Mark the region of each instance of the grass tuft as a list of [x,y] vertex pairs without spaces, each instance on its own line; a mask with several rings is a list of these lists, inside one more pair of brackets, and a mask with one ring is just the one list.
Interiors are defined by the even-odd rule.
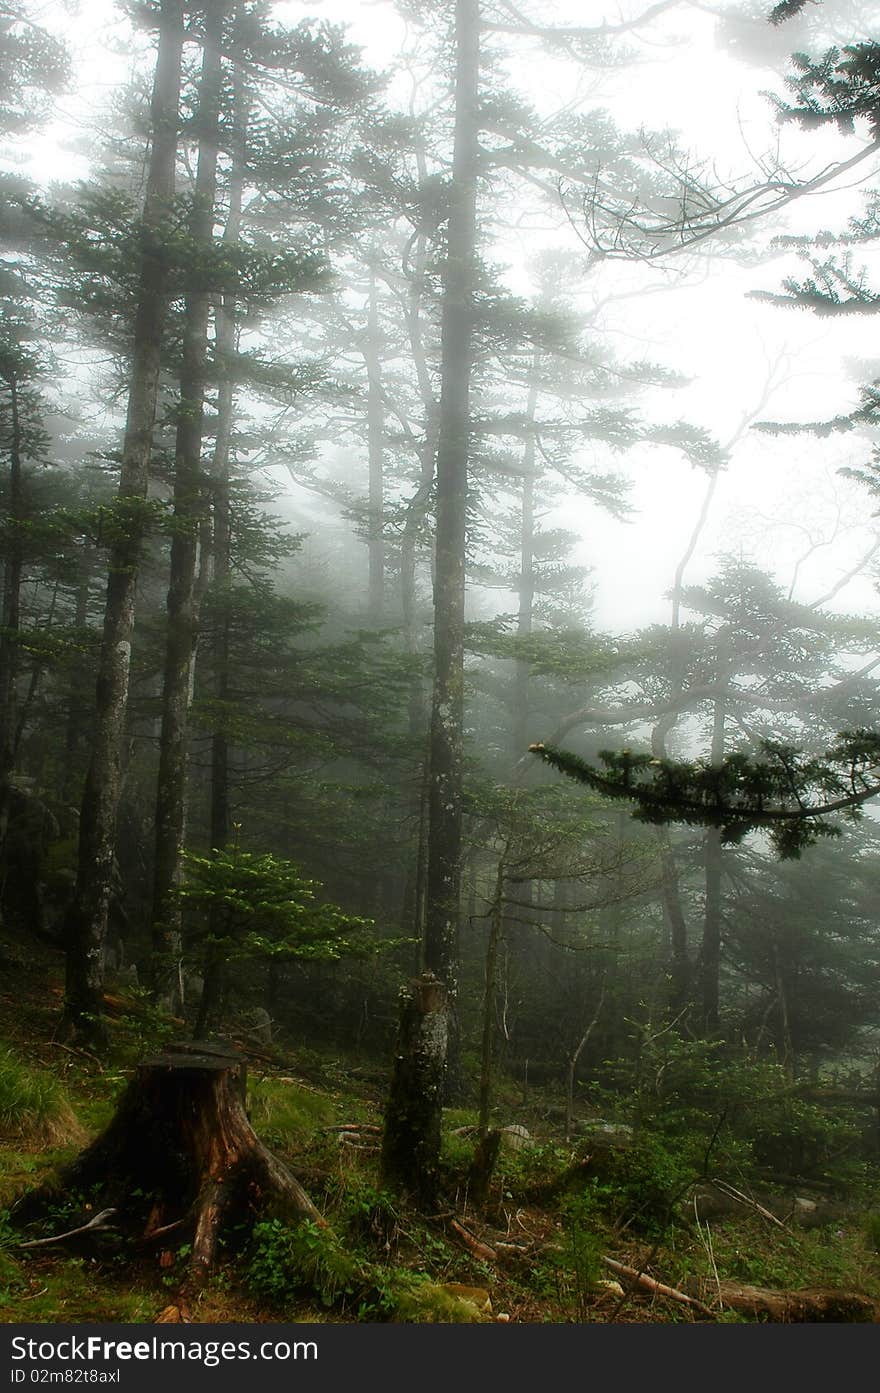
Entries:
[[0,1138],[33,1147],[81,1144],[86,1141],[86,1133],[75,1113],[63,1085],[45,1071],[26,1066],[10,1050],[0,1051]]

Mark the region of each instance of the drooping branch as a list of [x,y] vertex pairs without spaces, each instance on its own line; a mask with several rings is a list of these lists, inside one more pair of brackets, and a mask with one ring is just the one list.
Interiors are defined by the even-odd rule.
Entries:
[[606,796],[633,801],[635,819],[661,825],[674,822],[719,829],[724,842],[737,843],[751,830],[765,830],[780,857],[793,858],[822,836],[836,835],[840,828],[828,819],[839,813],[855,819],[864,804],[880,794],[880,735],[870,731],[843,732],[821,758],[807,757],[794,748],[763,741],[759,758],[740,753],[729,754],[719,765],[658,759],[649,754],[604,751],[598,756],[602,766],[588,763],[572,753],[541,743],[530,746],[545,762]]
[[[772,173],[738,189],[716,193],[701,181],[689,166],[666,165],[648,149],[645,153],[673,179],[670,195],[663,201],[674,208],[669,214],[638,206],[631,198],[619,199],[614,192],[604,192],[601,169],[595,172],[589,193],[579,199],[583,222],[576,230],[594,259],[655,261],[693,251],[710,238],[744,227],[759,219],[778,213],[800,198],[821,192],[880,152],[880,138],[874,138],[848,159],[827,166],[810,179],[798,179],[786,172]],[[559,191],[569,217],[573,218],[565,185]]]

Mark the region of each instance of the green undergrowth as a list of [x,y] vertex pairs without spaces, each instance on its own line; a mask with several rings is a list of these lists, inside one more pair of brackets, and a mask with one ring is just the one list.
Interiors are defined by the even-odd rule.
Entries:
[[683,1280],[690,1275],[700,1277],[710,1293],[716,1267],[722,1279],[779,1290],[792,1290],[821,1287],[853,1291],[880,1300],[880,1259],[872,1246],[870,1232],[864,1215],[854,1209],[847,1217],[816,1229],[780,1228],[753,1214],[704,1226],[702,1239],[695,1240],[692,1233],[680,1234],[668,1244],[668,1271]]
[[[716,1278],[782,1289],[838,1287],[880,1299],[880,1213],[876,1206],[876,1166],[852,1144],[852,1122],[799,1101],[777,1071],[735,1070],[726,1100],[711,1050],[672,1043],[631,1088],[590,1092],[590,1115],[570,1142],[546,1116],[557,1102],[535,1093],[532,1109],[509,1107],[495,1119],[527,1126],[525,1145],[502,1144],[487,1204],[478,1216],[469,1206],[468,1174],[476,1143],[476,1113],[465,1107],[444,1113],[441,1215],[424,1215],[382,1188],[378,1174],[380,1106],[336,1060],[302,1078],[292,1064],[249,1077],[247,1105],[252,1124],[263,1142],[294,1169],[328,1225],[292,1224],[271,1213],[225,1238],[195,1319],[462,1323],[502,1317],[529,1322],[691,1321],[687,1308],[612,1288],[604,1254],[699,1294],[715,1309]],[[12,1037],[0,1047],[0,1205],[45,1180],[106,1124],[130,1076],[134,1040],[153,1031],[146,1017],[126,1027],[126,1046],[101,1062]],[[130,1249],[118,1238],[24,1251],[21,1234],[8,1221],[0,1222],[0,1318],[9,1321],[150,1321],[177,1296],[188,1268],[187,1236],[163,1254]],[[834,1217],[811,1229],[775,1225],[748,1208],[698,1227],[693,1216],[693,1187],[715,1173],[748,1193],[782,1165],[792,1166],[807,1193],[835,1196]],[[95,1197],[64,1195],[28,1237],[62,1232],[81,1221]],[[502,1256],[489,1262],[458,1240],[443,1215],[454,1217]],[[719,1321],[740,1319],[719,1309]]]
[[292,1081],[281,1081],[267,1076],[250,1083],[248,1090],[248,1112],[252,1126],[268,1146],[284,1151],[290,1146],[293,1137],[300,1146],[312,1141],[321,1134],[321,1130],[336,1124],[337,1104],[332,1097],[310,1086]]

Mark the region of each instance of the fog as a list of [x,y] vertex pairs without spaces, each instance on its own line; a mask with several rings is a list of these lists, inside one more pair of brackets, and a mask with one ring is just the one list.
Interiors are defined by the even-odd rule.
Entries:
[[877,1110],[880,979],[880,574],[877,314],[880,310],[880,48],[859,0],[581,5],[565,0],[13,0],[0,10],[0,968],[0,1164],[0,1259],[18,1320],[89,1319],[360,1322],[875,1321],[880,1313]]

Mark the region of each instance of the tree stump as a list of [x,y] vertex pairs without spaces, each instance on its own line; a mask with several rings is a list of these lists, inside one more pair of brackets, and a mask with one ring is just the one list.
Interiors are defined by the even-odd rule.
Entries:
[[[269,1209],[323,1225],[324,1220],[292,1173],[268,1151],[253,1131],[245,1111],[246,1061],[229,1046],[199,1042],[170,1045],[163,1053],[139,1065],[106,1129],[59,1175],[60,1186],[89,1193],[101,1207],[114,1205],[120,1227],[146,1241],[159,1241],[164,1232],[193,1224],[192,1265],[195,1275],[208,1271],[222,1226],[227,1219],[253,1218]],[[34,1195],[24,1206],[32,1211]]]
[[394,1062],[385,1117],[381,1158],[382,1182],[413,1196],[424,1206],[433,1207],[437,1191],[447,1044],[447,995],[445,987],[432,973],[428,972],[401,988],[399,1003],[400,1012]]

